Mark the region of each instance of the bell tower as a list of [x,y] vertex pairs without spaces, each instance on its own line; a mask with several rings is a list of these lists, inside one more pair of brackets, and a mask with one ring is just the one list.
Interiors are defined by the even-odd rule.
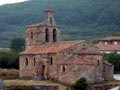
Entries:
[[55,43],[60,41],[60,35],[61,31],[59,26],[57,25],[54,17],[54,13],[53,9],[49,8],[45,11],[45,16],[43,17],[45,17],[42,23],[35,24],[27,26],[26,29],[26,49],[30,49],[29,48],[42,45],[46,43]]
[[56,23],[54,17],[54,11],[50,8],[48,8],[45,12],[45,17],[44,24],[50,26],[56,26]]
[[45,30],[45,39],[46,41],[44,42],[59,42],[60,40],[60,29],[58,25],[56,23],[54,16],[54,11],[50,8],[48,8],[45,12],[45,17],[44,24],[46,29]]

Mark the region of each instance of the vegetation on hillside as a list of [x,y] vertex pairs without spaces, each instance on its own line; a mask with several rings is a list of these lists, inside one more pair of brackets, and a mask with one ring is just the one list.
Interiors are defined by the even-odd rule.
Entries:
[[[49,0],[50,4],[49,5],[50,6],[55,9],[55,17],[58,23],[61,26],[63,38],[64,41],[64,35],[65,37],[65,41],[69,36],[69,40],[82,39],[86,39],[88,40],[92,38],[100,37],[104,36],[109,35],[114,32],[119,32],[120,30],[120,0]],[[48,0],[29,0],[24,2],[16,4],[9,4],[1,6],[0,7],[0,47],[9,47],[11,39],[17,37],[24,37],[25,29],[24,27],[29,24],[31,24],[38,23],[42,21],[44,17],[44,10],[48,7]]]

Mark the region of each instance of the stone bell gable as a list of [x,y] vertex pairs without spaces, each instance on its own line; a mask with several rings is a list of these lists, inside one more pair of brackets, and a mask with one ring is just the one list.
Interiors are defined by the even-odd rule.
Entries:
[[43,22],[41,23],[30,25],[26,27],[26,44],[25,42],[26,49],[28,49],[32,47],[39,46],[39,45],[51,42],[59,42],[60,40],[60,32],[61,34],[60,28],[56,23],[55,19],[54,18],[54,12],[53,10],[49,8],[49,10],[48,8],[45,12],[45,18]]

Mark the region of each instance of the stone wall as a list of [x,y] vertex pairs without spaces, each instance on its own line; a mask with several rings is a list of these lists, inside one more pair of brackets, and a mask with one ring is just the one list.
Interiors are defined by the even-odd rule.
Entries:
[[[74,83],[79,79],[83,77],[85,77],[89,83],[95,83],[95,69],[94,65],[67,65],[63,66],[65,67],[65,72],[62,72],[61,69],[60,71],[61,67],[59,67],[59,73],[58,72],[59,76],[58,75],[59,82],[66,84],[73,84]],[[61,64],[60,66],[62,66]]]
[[115,83],[110,83],[106,84],[101,84],[88,86],[88,89],[86,90],[108,90],[117,86],[119,86],[119,84]]
[[59,86],[48,86],[40,85],[26,86],[12,85],[10,86],[5,86],[5,90],[59,90]]
[[[33,61],[34,56],[32,55],[24,55],[20,57],[19,61],[20,65],[19,63],[20,70],[19,75],[20,79],[22,77],[31,77],[35,76],[35,66],[33,64],[34,59]],[[26,65],[26,57],[28,60],[28,65]]]
[[26,49],[29,49],[33,47],[38,46],[42,44],[46,43],[45,38],[45,30],[48,29],[48,34],[49,42],[53,42],[53,31],[55,28],[56,32],[56,39],[58,43],[60,40],[60,31],[58,27],[54,26],[49,27],[49,26],[42,25],[42,27],[40,24],[39,26],[29,27],[26,28],[26,36],[25,45]]
[[[116,87],[120,86],[120,84],[116,82],[110,82],[112,83],[108,82],[110,83],[104,83],[98,84],[88,85],[87,90],[109,90]],[[68,90],[73,90],[73,89],[68,87]],[[117,89],[116,88],[116,90],[117,90]]]
[[109,63],[103,62],[103,77],[106,79],[112,79],[113,78],[114,70],[114,66],[113,65]]
[[[20,78],[25,77],[31,77],[32,78],[39,77],[37,76],[41,74],[41,70],[40,72],[41,68],[40,66],[42,65],[45,65],[44,75],[46,79],[47,78],[47,74],[48,70],[47,72],[48,68],[47,67],[48,63],[48,59],[46,55],[46,54],[32,55],[33,54],[29,55],[21,55],[20,58],[19,62],[20,64],[19,63],[20,67],[20,72],[19,76]],[[28,59],[28,63],[26,66],[26,57]]]

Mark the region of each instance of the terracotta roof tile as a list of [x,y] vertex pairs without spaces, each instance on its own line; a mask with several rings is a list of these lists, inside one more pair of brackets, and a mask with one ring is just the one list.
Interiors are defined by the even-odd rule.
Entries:
[[[30,28],[39,27],[47,27],[45,26],[50,27],[51,27],[51,26],[47,25],[43,22],[44,23],[40,23],[31,25],[26,26],[26,28]],[[56,27],[61,28],[57,25],[54,25],[53,27]]]
[[120,50],[120,44],[116,45],[110,44],[106,45],[102,44],[96,44],[96,45],[99,49],[100,50],[106,51],[107,50]]
[[83,41],[81,41],[77,42],[79,41],[73,42],[75,41],[71,42],[73,41],[69,42],[64,42],[54,43],[50,43],[40,46],[34,47],[30,49],[24,51],[19,54],[32,54],[45,53],[55,53],[59,51],[63,50],[72,46],[81,42]]
[[26,26],[26,28],[32,27],[36,27],[43,26],[43,23],[37,23],[39,24],[35,24]]
[[105,37],[99,40],[120,40],[120,36],[107,36],[109,37]]

